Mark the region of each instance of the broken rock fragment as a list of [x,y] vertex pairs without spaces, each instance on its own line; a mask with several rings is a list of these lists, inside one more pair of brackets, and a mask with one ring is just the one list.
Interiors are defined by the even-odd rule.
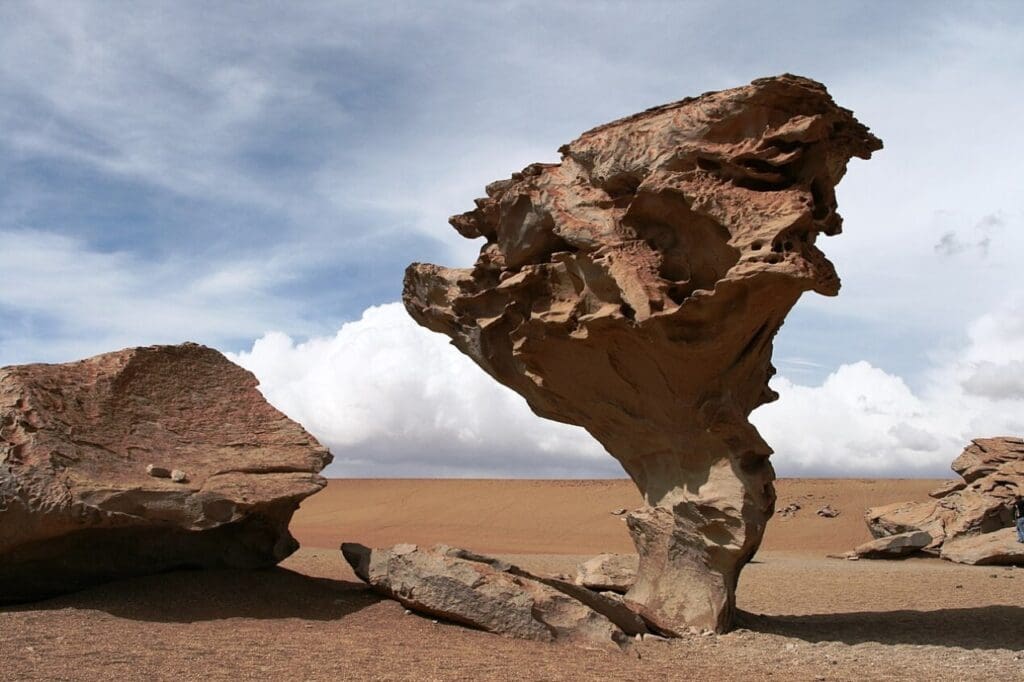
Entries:
[[931,534],[921,531],[913,531],[896,535],[875,539],[860,545],[852,551],[855,556],[868,559],[882,559],[902,557],[913,554],[929,546],[932,542]]
[[602,554],[580,563],[577,567],[575,583],[593,590],[618,592],[625,594],[635,581],[639,559],[636,554]]
[[621,602],[562,581],[538,577],[506,562],[443,545],[427,549],[406,543],[385,549],[372,549],[356,543],[344,543],[340,550],[357,575],[379,592],[400,602],[413,611],[503,635],[522,639],[568,642],[616,649],[627,643],[629,637],[647,632],[640,618]]
[[535,164],[487,186],[475,209],[449,220],[462,236],[485,240],[475,265],[467,270],[415,263],[406,272],[403,300],[414,320],[447,336],[493,378],[520,393],[539,416],[585,427],[623,466],[644,495],[645,507],[624,515],[640,556],[637,579],[627,597],[665,632],[683,633],[691,626],[722,631],[731,627],[738,574],[757,550],[775,502],[771,450],[746,418],[754,408],[777,397],[770,388],[772,339],[803,291],[836,295],[840,278],[817,245],[818,237],[842,231],[834,190],[852,156],[866,159],[882,145],[849,111],[836,105],[822,84],[790,74],[657,107],[595,128],[561,148],[561,163]]
[[35,599],[116,578],[186,567],[228,567],[251,568],[275,565],[299,546],[288,531],[289,520],[302,499],[320,490],[326,482],[317,474],[332,458],[307,431],[268,404],[258,390],[255,377],[214,350],[194,344],[128,349],[66,364],[13,366],[0,369],[0,603]]

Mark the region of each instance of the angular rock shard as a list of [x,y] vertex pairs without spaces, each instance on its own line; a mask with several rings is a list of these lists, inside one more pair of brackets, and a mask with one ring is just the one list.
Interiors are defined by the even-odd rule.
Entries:
[[[326,482],[317,474],[332,458],[307,431],[268,404],[258,390],[255,377],[213,349],[193,344],[129,349],[67,364],[14,366],[0,369],[0,602],[22,601],[73,590],[110,579],[183,567],[259,567],[275,565],[299,546],[288,531],[289,520],[302,499],[320,490]],[[188,474],[177,483],[169,477],[178,469]]]
[[521,639],[570,642],[614,649],[625,644],[630,636],[647,632],[642,620],[620,602],[558,580],[541,578],[505,562],[443,545],[427,549],[405,544],[386,549],[372,549],[356,543],[344,543],[340,549],[358,577],[382,594],[395,599],[414,611],[491,632]]
[[580,563],[577,567],[575,584],[594,590],[626,593],[635,582],[639,559],[637,555],[611,554],[602,554]]
[[638,578],[628,597],[666,632],[681,632],[690,626],[725,631],[731,622],[738,573],[758,547],[775,500],[769,448],[746,418],[754,408],[777,397],[770,388],[772,340],[788,311],[805,290],[834,296],[840,287],[836,271],[815,244],[819,235],[841,232],[834,191],[851,157],[868,158],[882,143],[813,80],[787,75],[654,108],[594,129],[561,148],[561,164],[534,164],[489,186],[475,210],[450,219],[464,237],[486,239],[474,268],[461,270],[415,263],[407,270],[403,298],[408,311],[421,325],[445,334],[491,376],[520,393],[539,416],[583,426],[617,458],[644,494],[647,507],[627,517],[640,557]]

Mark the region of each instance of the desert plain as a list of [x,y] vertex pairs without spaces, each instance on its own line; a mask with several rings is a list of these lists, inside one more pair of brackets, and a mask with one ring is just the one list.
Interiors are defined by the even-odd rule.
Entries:
[[[508,639],[408,613],[396,602],[380,598],[355,577],[337,549],[343,540],[381,547],[404,541],[426,545],[441,542],[507,558],[538,573],[572,573],[578,561],[602,552],[632,552],[629,535],[616,509],[636,507],[640,496],[629,480],[596,481],[332,479],[325,490],[305,501],[290,526],[303,547],[275,569],[260,571],[179,571],[121,581],[34,603],[0,608],[0,680],[687,680],[1024,679],[1024,570],[960,565],[932,558],[883,561],[829,559],[870,538],[862,516],[866,507],[925,497],[940,481],[912,479],[781,479],[777,509],[799,503],[797,514],[771,519],[760,551],[742,574],[738,590],[739,628],[727,634],[636,641],[621,653]],[[828,505],[840,512],[835,518],[820,517],[815,511]]]

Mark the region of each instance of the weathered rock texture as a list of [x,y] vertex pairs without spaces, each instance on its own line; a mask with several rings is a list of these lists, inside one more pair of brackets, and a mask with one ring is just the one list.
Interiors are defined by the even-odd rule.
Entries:
[[357,575],[379,592],[395,599],[417,612],[507,636],[540,641],[559,641],[618,648],[628,641],[628,636],[647,632],[643,622],[628,608],[618,601],[556,579],[538,577],[506,562],[443,545],[425,550],[409,543],[386,549],[373,549],[354,543],[344,543],[341,550]]
[[1015,528],[1007,528],[987,533],[961,537],[948,541],[942,546],[941,557],[958,563],[978,565],[1013,565],[1024,566],[1024,543],[1019,543]]
[[[978,558],[985,547],[999,554],[998,542],[985,536],[1012,525],[1012,510],[1015,499],[1024,495],[1024,440],[1012,437],[976,438],[952,464],[952,469],[963,477],[963,481],[952,481],[930,493],[932,500],[896,503],[868,509],[865,520],[875,539],[911,532],[927,532],[932,539],[926,549],[950,560],[959,561],[958,557],[967,555],[969,547],[971,556]],[[964,563],[1024,563],[1019,553],[1011,553],[998,561],[973,560]],[[954,551],[950,548],[954,542],[961,549]]]
[[929,546],[932,542],[931,534],[921,531],[913,531],[905,533],[878,538],[862,544],[857,547],[852,551],[852,555],[862,558],[873,559],[884,559],[904,557],[915,553]]
[[642,491],[648,506],[627,516],[640,557],[639,577],[627,597],[664,631],[678,632],[690,625],[725,630],[731,621],[738,572],[756,551],[775,500],[769,448],[746,418],[755,407],[776,397],[770,389],[772,338],[803,291],[834,295],[840,287],[835,270],[814,243],[821,232],[831,236],[842,229],[833,192],[852,156],[867,158],[882,145],[850,112],[835,105],[822,84],[787,75],[662,106],[594,129],[561,148],[561,164],[534,164],[508,178],[488,185],[475,210],[450,219],[462,236],[487,240],[473,269],[454,269],[415,263],[406,271],[404,302],[419,324],[444,334],[497,380],[522,394],[537,415],[585,427],[618,459]]
[[635,582],[639,558],[635,555],[613,554],[602,554],[582,562],[578,565],[575,580],[575,584],[586,587],[590,589],[626,593]]
[[[257,567],[273,565],[293,552],[298,546],[286,528],[301,500],[323,488],[324,480],[317,474],[332,458],[308,432],[269,405],[258,391],[255,377],[214,350],[193,344],[130,349],[62,365],[25,365],[0,369],[0,602],[29,600],[118,577],[184,567]],[[162,469],[188,472],[183,481],[153,477]]]

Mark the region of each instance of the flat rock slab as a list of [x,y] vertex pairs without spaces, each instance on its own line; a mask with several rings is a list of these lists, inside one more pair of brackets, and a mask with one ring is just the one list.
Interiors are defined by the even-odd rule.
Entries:
[[565,642],[616,649],[626,644],[630,636],[646,632],[643,622],[622,602],[558,580],[536,576],[506,562],[443,545],[428,549],[403,543],[386,549],[372,549],[356,543],[344,543],[340,549],[358,576],[379,592],[400,602],[413,611],[509,637],[550,642]]
[[903,557],[913,554],[929,546],[932,542],[932,537],[929,533],[921,531],[914,531],[876,539],[860,545],[853,550],[853,555],[867,559],[885,559]]
[[993,532],[972,536],[964,536],[943,544],[941,558],[958,563],[976,565],[1009,565],[1024,566],[1024,543],[1018,543],[1016,529],[1008,528]]
[[575,580],[575,584],[595,590],[626,593],[636,580],[639,558],[637,554],[601,554],[578,564]]
[[194,344],[129,349],[67,364],[14,366],[0,369],[0,603],[31,600],[116,578],[184,567],[225,567],[254,568],[274,565],[299,547],[288,531],[288,522],[300,501],[326,485],[318,473],[332,457],[307,431],[268,404],[258,390],[256,377],[212,349]]

